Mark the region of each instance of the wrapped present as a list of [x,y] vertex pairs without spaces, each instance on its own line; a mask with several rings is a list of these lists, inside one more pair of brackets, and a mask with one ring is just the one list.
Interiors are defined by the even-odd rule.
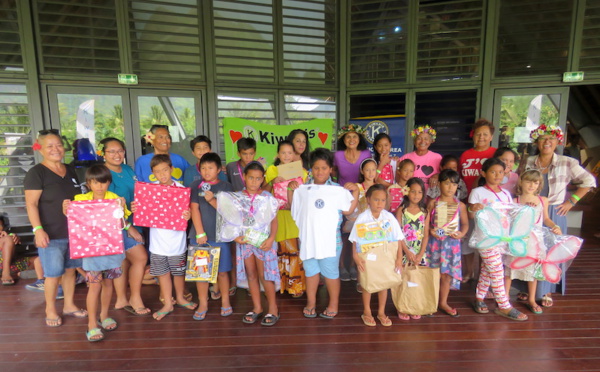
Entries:
[[371,222],[363,223],[356,225],[357,233],[358,238],[356,243],[358,251],[358,253],[366,253],[375,248],[380,248],[386,245],[387,241],[387,230],[382,226],[380,222],[376,221]]
[[158,228],[181,231],[186,231],[188,221],[182,217],[184,211],[189,210],[190,200],[190,189],[184,187],[168,186],[156,184],[140,182],[136,182],[134,190],[135,201],[137,204],[137,209],[134,215],[134,225],[139,226]]
[[119,254],[123,254],[124,250],[123,245],[122,222],[124,214],[120,199],[102,199],[98,200],[75,201],[71,202],[67,210],[67,219],[68,223],[70,256],[73,259],[103,256]]
[[302,177],[298,177],[281,182],[273,184],[273,194],[277,200],[279,209],[283,209],[288,202],[288,196],[287,192],[288,186],[290,182],[294,181],[298,182],[299,185],[303,184]]
[[245,236],[246,232],[249,228],[269,235],[271,222],[276,216],[278,208],[277,200],[270,194],[265,192],[252,198],[241,192],[220,192],[216,194],[217,202],[217,210],[216,237],[218,242],[230,242],[240,236]]
[[269,232],[262,230],[264,231],[256,230],[251,228],[247,228],[245,232],[244,236],[246,243],[256,247],[260,247],[263,243],[269,236]]
[[388,189],[390,208],[390,212],[395,213],[402,203],[405,193],[407,193],[406,188],[398,185],[399,184],[392,184]]
[[220,253],[220,247],[202,246],[189,246],[188,249],[185,277],[185,281],[200,281],[212,283],[216,283],[218,272]]

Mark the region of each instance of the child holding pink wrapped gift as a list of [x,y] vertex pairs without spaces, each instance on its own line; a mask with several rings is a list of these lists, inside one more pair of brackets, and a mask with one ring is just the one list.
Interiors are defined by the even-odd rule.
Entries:
[[[291,200],[288,200],[286,204],[278,211],[277,216],[278,228],[276,238],[278,245],[278,257],[279,269],[281,276],[281,293],[287,292],[295,298],[301,297],[306,289],[306,281],[302,262],[299,257],[299,246],[298,241],[299,231],[291,215],[290,208]],[[287,181],[279,176],[277,165],[291,163],[295,158],[295,154],[293,144],[289,141],[285,140],[278,143],[278,154],[274,164],[268,167],[265,178],[267,183],[266,190],[277,189],[276,184]],[[305,181],[308,173],[303,169],[302,180]],[[286,187],[286,198],[287,196],[287,185]]]
[[[89,286],[86,301],[88,316],[88,330],[86,334],[88,341],[95,342],[104,339],[103,331],[114,331],[118,325],[116,321],[108,316],[108,312],[111,300],[113,288],[112,280],[122,276],[121,266],[125,256],[121,254],[93,257],[82,258],[83,267],[87,272],[87,279]],[[132,213],[127,209],[125,199],[109,191],[108,188],[112,180],[111,172],[107,167],[101,164],[94,164],[86,172],[86,184],[91,191],[85,194],[79,194],[74,197],[75,201],[106,199],[120,199],[124,209],[124,220]],[[127,234],[124,238],[125,249],[133,247],[143,241],[141,234],[135,229],[129,229],[131,223],[123,227]],[[63,203],[63,211],[65,215],[71,202],[66,199]],[[98,315],[98,307],[99,301],[101,306]]]
[[[185,282],[184,278],[187,258],[187,249],[186,232],[152,227],[150,231],[150,274],[158,277],[161,294],[161,298],[165,299],[163,308],[153,314],[153,318],[158,321],[162,319],[173,311],[173,302],[166,299],[172,298],[173,286],[175,290],[176,305],[192,311],[196,308],[197,304],[186,300],[184,292]],[[173,180],[171,174],[173,167],[169,155],[159,154],[152,158],[150,164],[153,173],[159,185],[185,187]],[[182,213],[182,218],[190,220],[190,212],[189,208]]]

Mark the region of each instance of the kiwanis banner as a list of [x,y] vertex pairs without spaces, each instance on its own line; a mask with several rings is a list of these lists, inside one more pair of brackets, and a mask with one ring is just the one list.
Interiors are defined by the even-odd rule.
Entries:
[[264,124],[240,118],[223,118],[223,130],[226,160],[227,163],[238,160],[237,148],[236,143],[241,137],[250,137],[255,139],[257,143],[257,149],[256,160],[263,158],[267,166],[273,164],[275,158],[277,154],[277,146],[280,141],[285,140],[290,132],[295,129],[303,129],[308,133],[309,139],[310,149],[321,147],[332,149],[333,119],[316,119],[298,124],[281,126]]
[[387,116],[379,116],[355,118],[350,120],[348,124],[354,124],[362,126],[366,129],[366,138],[369,144],[369,150],[373,153],[373,139],[380,133],[386,133],[391,137],[392,143],[391,156],[401,156],[406,152],[404,148],[405,144],[406,128],[406,120],[405,115],[389,115]]

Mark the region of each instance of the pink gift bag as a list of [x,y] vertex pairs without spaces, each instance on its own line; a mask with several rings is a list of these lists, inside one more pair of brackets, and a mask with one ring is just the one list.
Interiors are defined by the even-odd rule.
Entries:
[[189,209],[190,203],[190,189],[184,187],[168,186],[156,184],[140,182],[135,182],[134,197],[137,207],[133,221],[136,226],[150,227],[182,231],[186,231],[188,221],[182,217],[183,212]]
[[287,191],[288,186],[291,181],[296,181],[300,185],[304,184],[303,183],[302,177],[296,177],[296,178],[273,184],[273,196],[277,199],[279,207],[277,208],[282,209],[288,201],[287,195]]
[[403,193],[403,189],[398,187],[389,187],[388,191],[390,195],[390,209],[392,213],[395,213],[401,204],[402,203],[404,194]]
[[67,210],[67,218],[68,222],[70,257],[73,259],[120,254],[124,253],[122,228],[123,208],[119,199],[104,199],[100,200],[72,201]]

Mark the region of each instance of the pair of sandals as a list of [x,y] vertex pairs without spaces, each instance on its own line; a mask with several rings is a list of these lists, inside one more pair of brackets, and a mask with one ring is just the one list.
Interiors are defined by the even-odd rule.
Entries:
[[[316,318],[317,314],[314,307],[309,309],[310,308],[305,307],[303,310],[303,316],[307,318]],[[337,312],[329,311],[327,307],[323,312],[318,314],[319,317],[327,319],[332,319],[339,313]]]
[[[494,313],[501,316],[511,320],[520,321],[524,321],[528,320],[528,317],[513,307],[508,313],[504,313],[498,308],[494,309]],[[476,300],[473,305],[474,311],[480,314],[486,314],[490,312],[486,304],[482,301]],[[522,315],[525,317],[520,317]]]
[[99,327],[89,330],[86,334],[87,340],[90,342],[96,342],[101,341],[105,338],[104,334],[102,330],[109,332],[116,330],[118,327],[118,323],[113,319],[109,317],[103,320],[98,320],[97,323]]
[[[362,320],[365,325],[370,327],[374,327],[376,326],[376,322],[373,316],[369,316],[362,314],[361,317]],[[379,316],[378,314],[377,319],[381,322],[382,326],[387,327],[392,326],[392,322],[390,318],[387,316]]]
[[[242,319],[243,323],[248,324],[253,324],[257,322],[258,318],[262,317],[264,312],[257,313],[253,311],[249,311]],[[261,321],[261,326],[273,326],[277,323],[280,318],[280,314],[276,315],[268,313]]]

